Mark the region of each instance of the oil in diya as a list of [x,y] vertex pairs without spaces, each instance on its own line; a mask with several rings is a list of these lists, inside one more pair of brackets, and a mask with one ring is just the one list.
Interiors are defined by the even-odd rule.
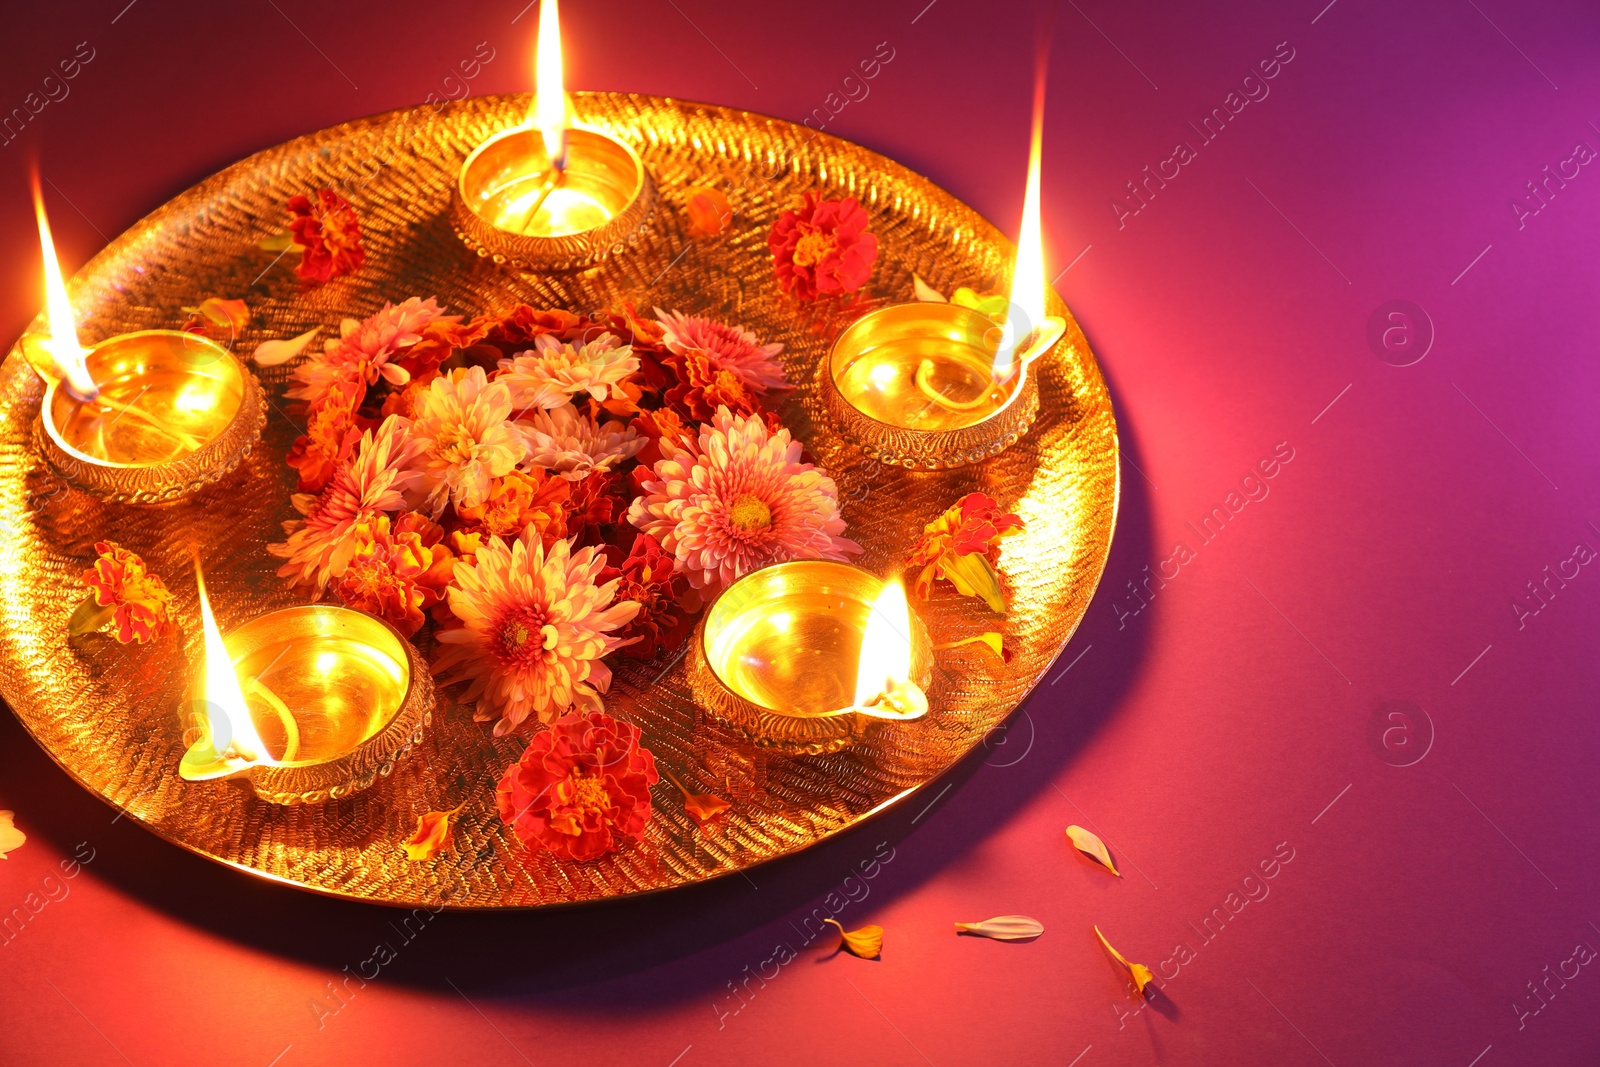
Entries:
[[558,0],[541,0],[536,58],[537,95],[526,123],[497,133],[476,147],[462,166],[452,204],[452,217],[458,237],[480,255],[513,269],[566,270],[589,267],[633,239],[653,211],[655,193],[653,179],[632,147],[602,130],[573,122],[563,82]]
[[832,752],[862,737],[874,720],[912,721],[928,713],[926,689],[934,656],[925,629],[910,609],[899,579],[887,582],[856,566],[832,561],[801,560],[772,565],[745,576],[729,587],[708,610],[690,641],[689,680],[698,703],[714,718],[756,744],[796,752]]
[[843,330],[817,374],[823,404],[833,424],[875,460],[912,469],[948,469],[988,459],[1014,444],[1030,429],[1039,408],[1037,380],[1029,373],[1030,364],[1051,352],[1066,330],[1066,318],[1048,314],[1050,289],[1045,279],[1040,195],[1042,92],[1035,100],[1034,126],[1022,219],[1009,299],[987,298],[974,307],[935,300],[893,305],[870,312]]
[[175,499],[206,486],[238,466],[259,439],[265,420],[264,398],[258,382],[229,351],[204,336],[171,330],[149,330],[117,335],[88,348],[81,347],[37,183],[34,192],[44,266],[49,336],[27,335],[18,343],[20,351],[46,384],[36,438],[42,455],[66,482],[113,502],[152,503]]
[[434,705],[431,679],[413,648],[382,620],[350,608],[316,603],[279,610],[249,620],[223,638],[206,597],[203,577],[196,567],[205,644],[205,671],[195,686],[196,710],[192,741],[180,765],[180,776],[189,782],[244,777],[263,799],[286,805],[346,797],[384,776],[419,742]]

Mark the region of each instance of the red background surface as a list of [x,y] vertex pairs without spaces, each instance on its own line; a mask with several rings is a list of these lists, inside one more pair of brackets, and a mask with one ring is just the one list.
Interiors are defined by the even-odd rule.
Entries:
[[[1582,142],[1600,149],[1600,18],[1590,3],[1495,1],[1061,4],[1051,67],[1044,177],[1049,258],[1113,385],[1127,462],[1118,539],[1102,589],[1049,686],[929,797],[786,863],[658,899],[544,915],[442,916],[407,943],[389,913],[273,887],[189,856],[115,815],[69,782],[7,716],[0,720],[0,798],[30,838],[0,866],[0,910],[19,904],[78,847],[94,858],[0,953],[0,1060],[8,1064],[755,1063],[988,1064],[1590,1064],[1600,1059],[1600,973],[1550,980],[1580,945],[1600,946],[1595,778],[1599,573],[1588,566],[1520,621],[1512,600],[1582,542],[1600,550],[1595,408],[1600,174],[1586,166],[1521,225],[1509,203]],[[521,0],[439,3],[95,1],[8,10],[0,67],[0,109],[19,105],[83,41],[95,56],[0,157],[0,335],[15,336],[42,303],[24,173],[36,154],[68,268],[167,198],[250,151],[353,117],[420,102],[482,41],[496,50],[471,92],[527,90],[534,15]],[[677,95],[802,119],[884,41],[896,58],[826,127],[919,169],[1010,229],[1019,214],[1036,9],[1018,2],[570,2],[565,13],[572,86]],[[865,858],[893,851],[840,919],[887,928],[881,963],[805,950],[767,982],[744,981]],[[1120,227],[1111,202],[1279,46],[1295,56],[1221,136]],[[1437,337],[1418,364],[1389,366],[1368,347],[1367,319],[1391,298],[1423,306]],[[1188,529],[1283,441],[1295,458],[1208,544]],[[1167,978],[1141,1011],[1091,938],[1091,923]],[[950,921],[1028,912],[1048,926],[1038,942],[1015,946],[952,936]],[[1065,846],[1071,821],[1099,830],[1127,874],[1114,881]],[[334,1012],[326,992],[382,941],[399,956]],[[1183,541],[1196,555],[1142,609],[1127,588]],[[1385,700],[1409,700],[1426,712],[1385,744],[1368,723]],[[1230,894],[1276,850],[1293,856],[1241,911],[1229,915]],[[1229,919],[1209,940],[1197,927],[1218,907]]]

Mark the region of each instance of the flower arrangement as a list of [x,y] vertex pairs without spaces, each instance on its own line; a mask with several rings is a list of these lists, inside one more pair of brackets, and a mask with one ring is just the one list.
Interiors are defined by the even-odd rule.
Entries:
[[528,752],[507,771],[496,795],[502,817],[525,844],[574,860],[589,859],[639,838],[648,819],[656,767],[635,726],[605,714],[616,656],[648,660],[676,653],[711,595],[753,568],[794,558],[844,558],[861,550],[846,537],[834,480],[809,461],[771,406],[791,389],[780,360],[783,348],[736,324],[662,308],[647,318],[630,305],[589,315],[521,306],[469,319],[428,298],[414,297],[340,324],[338,336],[294,358],[287,395],[306,427],[286,456],[297,482],[285,539],[268,547],[281,561],[278,574],[313,597],[328,596],[384,619],[431,651],[433,673],[499,735],[528,734]]

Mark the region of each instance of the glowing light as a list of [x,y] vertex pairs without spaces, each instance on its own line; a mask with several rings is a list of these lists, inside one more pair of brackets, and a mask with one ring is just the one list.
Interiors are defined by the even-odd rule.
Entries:
[[204,637],[206,711],[212,747],[221,759],[236,758],[251,762],[266,759],[267,751],[256,730],[231,659],[210,607],[202,571],[197,560],[195,570]]
[[897,577],[887,583],[873,604],[864,632],[858,664],[854,706],[869,706],[882,695],[906,684],[911,673],[912,657],[910,609],[902,582]]
[[1045,81],[1042,67],[1036,79],[1029,160],[1022,217],[1018,238],[1008,313],[1002,339],[993,364],[993,375],[996,381],[1008,380],[1013,373],[1017,350],[1028,341],[1030,333],[1045,322],[1048,287],[1045,276],[1040,191]]
[[565,169],[567,111],[559,23],[559,0],[540,0],[540,7],[536,53],[536,94],[533,111],[533,123],[541,131],[548,156],[557,169]]
[[88,351],[81,347],[78,341],[69,298],[56,253],[38,181],[37,172],[32,175],[32,189],[44,266],[47,318],[51,338],[42,343],[71,392],[80,399],[92,399],[98,395],[98,387],[89,373],[85,360]]

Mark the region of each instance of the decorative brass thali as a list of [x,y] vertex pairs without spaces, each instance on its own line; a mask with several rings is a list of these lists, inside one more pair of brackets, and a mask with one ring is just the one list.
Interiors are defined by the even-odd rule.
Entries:
[[[795,304],[775,286],[765,238],[778,213],[813,188],[862,201],[882,246],[864,295],[880,303],[911,299],[913,270],[937,288],[1003,289],[1014,249],[992,224],[933,184],[874,152],[785,121],[717,107],[628,94],[576,94],[578,117],[632,143],[654,175],[662,199],[642,236],[595,271],[542,277],[508,272],[467,250],[450,227],[450,194],[463,158],[484,138],[527,114],[527,96],[484,98],[388,113],[304,136],[235,164],[158,209],[104,249],[74,278],[73,299],[86,343],[123,331],[177,327],[185,307],[209,296],[245,298],[256,316],[234,350],[375,312],[384,301],[432,295],[468,316],[517,304],[588,311],[625,302],[710,315],[783,343],[789,379],[803,384],[782,411],[787,424],[838,482],[848,535],[867,547],[860,563],[879,574],[893,570],[923,525],[965,493],[982,489],[1028,524],[1002,543],[1012,608],[1004,619],[946,589],[915,605],[936,644],[999,628],[1015,657],[1004,666],[978,643],[939,653],[927,719],[884,725],[838,754],[789,756],[753,747],[721,731],[692,704],[680,659],[618,660],[608,710],[636,721],[659,764],[695,792],[714,792],[735,802],[721,824],[699,829],[664,775],[645,840],[592,863],[563,862],[523,848],[495,813],[492,786],[526,741],[495,737],[444,689],[428,735],[413,756],[364,793],[318,805],[282,807],[259,800],[241,782],[181,782],[182,700],[202,652],[190,558],[198,551],[222,629],[297,600],[265,550],[291,512],[292,471],[282,461],[297,429],[284,412],[285,366],[259,372],[272,407],[262,441],[239,470],[196,497],[161,507],[106,505],[60,483],[35,452],[33,426],[43,389],[16,350],[0,369],[0,694],[41,746],[82,785],[171,842],[243,870],[327,894],[396,905],[465,908],[530,908],[659,890],[732,873],[819,842],[931,783],[1003,721],[1039,682],[1082,618],[1106,563],[1118,504],[1118,442],[1108,392],[1081,330],[1053,294],[1051,313],[1068,317],[1066,337],[1035,369],[1042,408],[1029,435],[998,457],[960,470],[917,474],[871,462],[826,426],[812,372],[849,316]],[[173,589],[181,631],[150,646],[121,646],[104,634],[68,639],[67,627],[98,539],[138,551]],[[335,187],[359,210],[368,257],[363,269],[308,292],[257,243],[285,227],[288,196]],[[400,847],[422,814],[462,803],[453,850],[414,864]],[[722,187],[736,212],[730,229],[714,238],[690,236],[682,200],[696,183]]]

